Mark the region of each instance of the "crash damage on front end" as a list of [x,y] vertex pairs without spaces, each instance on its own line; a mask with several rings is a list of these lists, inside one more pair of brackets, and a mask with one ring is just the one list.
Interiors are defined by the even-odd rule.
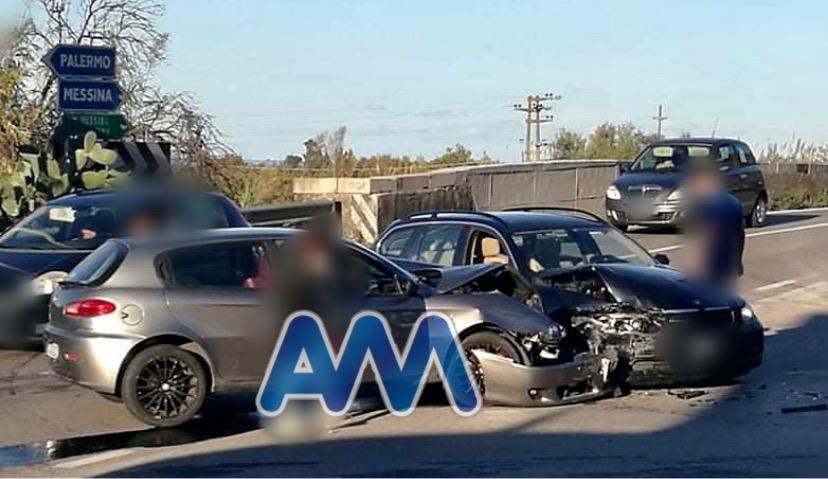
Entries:
[[732,378],[742,375],[761,364],[764,345],[763,328],[745,301],[726,291],[692,283],[678,271],[667,268],[614,264],[610,265],[584,265],[537,277],[536,287],[554,296],[561,307],[549,314],[566,325],[575,341],[574,349],[594,352],[615,351],[619,359],[619,374],[625,374],[627,383],[632,386],[662,386]]
[[[593,400],[610,395],[619,390],[621,378],[617,373],[619,360],[617,352],[609,349],[577,352],[571,349],[566,327],[552,321],[542,310],[536,294],[519,281],[504,265],[481,265],[445,270],[436,288],[439,295],[429,302],[434,309],[451,310],[455,302],[466,307],[451,316],[464,339],[463,343],[472,373],[487,403],[525,407],[552,406]],[[488,342],[478,339],[494,333],[507,343]],[[511,353],[503,350],[511,343],[516,350]]]

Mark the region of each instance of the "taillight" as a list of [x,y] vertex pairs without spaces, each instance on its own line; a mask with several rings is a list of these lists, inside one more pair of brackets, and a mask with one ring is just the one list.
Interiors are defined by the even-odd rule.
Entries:
[[108,301],[97,299],[88,299],[69,303],[63,306],[63,314],[68,316],[79,317],[94,317],[109,314],[115,311],[116,305]]

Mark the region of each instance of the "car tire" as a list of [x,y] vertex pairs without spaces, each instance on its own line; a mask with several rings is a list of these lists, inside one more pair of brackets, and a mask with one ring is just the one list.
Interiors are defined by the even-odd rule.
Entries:
[[508,358],[518,363],[522,363],[522,358],[514,342],[508,339],[501,334],[493,331],[482,331],[473,333],[462,340],[462,344],[473,378],[476,383],[482,398],[486,401],[486,379],[482,369],[473,351],[477,349],[481,349],[487,352]]
[[756,201],[752,210],[750,214],[747,218],[747,227],[760,227],[764,225],[766,219],[767,211],[767,202],[765,198],[760,196]]
[[121,395],[124,403],[131,414],[146,424],[162,428],[174,427],[189,421],[200,409],[208,392],[208,377],[206,369],[196,355],[173,345],[163,344],[149,347],[135,355],[126,367],[121,383]]

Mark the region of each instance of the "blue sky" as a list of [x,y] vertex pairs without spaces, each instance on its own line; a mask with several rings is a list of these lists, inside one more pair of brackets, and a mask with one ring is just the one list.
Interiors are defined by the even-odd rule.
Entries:
[[250,159],[282,158],[285,154],[301,152],[303,141],[321,131],[348,126],[348,145],[359,154],[390,153],[432,156],[458,141],[474,151],[506,161],[518,160],[523,133],[522,116],[510,108],[529,93],[555,91],[564,96],[555,109],[556,123],[546,127],[545,137],[562,127],[586,133],[598,123],[631,121],[644,129],[654,129],[653,114],[661,102],[670,118],[665,125],[666,134],[709,135],[717,122],[717,134],[742,137],[758,148],[771,141],[786,141],[794,134],[810,142],[827,142],[828,64],[827,1],[523,1],[211,0],[170,0],[163,28],[171,33],[170,63],[161,69],[158,81],[168,89],[195,92],[204,110],[214,114],[229,143]]

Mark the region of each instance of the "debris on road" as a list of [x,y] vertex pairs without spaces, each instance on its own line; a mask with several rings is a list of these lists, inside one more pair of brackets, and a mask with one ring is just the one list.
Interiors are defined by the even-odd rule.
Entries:
[[680,391],[672,390],[668,390],[667,393],[668,395],[676,397],[683,400],[688,400],[697,398],[705,395],[709,392],[706,390],[678,390]]
[[819,404],[806,406],[787,407],[780,409],[783,414],[797,413],[806,412],[811,412],[824,411],[828,410],[828,404],[824,403]]

